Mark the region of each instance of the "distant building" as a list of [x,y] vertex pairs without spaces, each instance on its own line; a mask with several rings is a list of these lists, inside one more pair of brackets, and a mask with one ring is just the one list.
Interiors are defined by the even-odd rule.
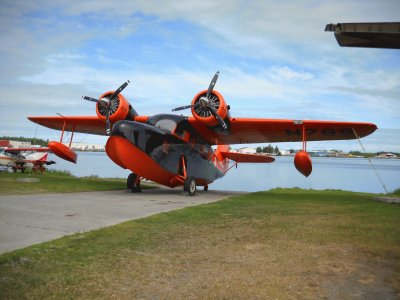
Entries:
[[306,151],[308,152],[310,156],[315,157],[326,157],[330,156],[331,153],[329,151],[323,150],[314,150],[310,151]]
[[251,147],[242,147],[244,148],[239,148],[237,151],[237,152],[247,154],[256,154],[256,149]]
[[10,145],[10,141],[8,140],[0,140],[0,147],[12,147]]
[[[71,145],[71,147],[73,150],[82,151],[105,151],[105,145],[86,143],[74,143],[74,141]],[[64,144],[68,146],[70,144]]]
[[280,154],[283,156],[289,156],[291,154],[290,151],[291,150],[279,150]]
[[0,147],[17,148],[27,148],[31,147],[31,143],[29,142],[20,141],[4,140],[0,140]]

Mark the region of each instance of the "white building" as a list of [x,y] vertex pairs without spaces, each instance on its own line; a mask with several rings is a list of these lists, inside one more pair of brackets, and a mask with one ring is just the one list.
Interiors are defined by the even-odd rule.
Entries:
[[256,154],[256,149],[251,147],[242,147],[244,148],[239,148],[237,151],[237,152],[247,154]]
[[290,150],[279,150],[280,154],[283,156],[289,156],[290,154]]
[[[74,143],[74,142],[71,144],[71,148],[75,150],[82,151],[105,151],[105,147],[104,145],[88,143]],[[69,146],[69,143],[63,143],[67,146]]]

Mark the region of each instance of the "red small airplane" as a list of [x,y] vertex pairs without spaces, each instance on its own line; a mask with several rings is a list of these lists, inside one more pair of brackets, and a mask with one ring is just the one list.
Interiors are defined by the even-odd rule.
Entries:
[[39,148],[34,147],[28,148],[13,148],[5,147],[0,149],[0,166],[7,168],[11,167],[14,172],[17,172],[19,169],[23,174],[26,168],[32,168],[33,172],[40,171],[42,174],[45,170],[45,165],[50,165],[56,163],[53,161],[48,161],[48,153],[51,149],[43,147]]
[[[140,116],[120,92],[130,83],[125,81],[116,91],[105,92],[97,99],[85,96],[81,98],[96,103],[96,116],[77,116],[27,117],[33,122],[52,129],[62,130],[60,142],[52,141],[48,145],[52,152],[64,159],[76,163],[77,154],[70,148],[74,132],[86,133],[109,136],[106,146],[106,154],[120,167],[132,171],[127,180],[127,187],[133,192],[139,192],[141,179],[147,179],[169,187],[183,186],[190,196],[196,194],[196,186],[203,186],[206,192],[213,181],[224,176],[228,170],[239,163],[270,163],[274,161],[274,157],[252,154],[246,154],[229,151],[229,144],[292,142],[302,142],[304,148],[296,154],[294,160],[295,167],[305,176],[310,176],[312,169],[312,162],[306,151],[306,142],[311,141],[355,139],[369,135],[377,129],[376,125],[368,123],[299,120],[236,118],[230,116],[229,108],[220,92],[213,90],[220,72],[216,72],[207,90],[201,91],[195,95],[190,105],[174,108],[173,112],[191,108],[192,116],[186,116],[170,114],[159,114],[151,116]],[[62,140],[65,131],[72,132],[69,146],[63,145]],[[212,148],[213,144],[217,146],[214,152]],[[231,159],[234,163],[230,164]]]

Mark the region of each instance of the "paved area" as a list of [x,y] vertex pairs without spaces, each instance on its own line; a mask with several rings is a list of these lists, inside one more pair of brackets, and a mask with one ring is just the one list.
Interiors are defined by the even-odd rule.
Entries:
[[398,197],[376,197],[374,198],[373,199],[373,200],[381,202],[389,203],[394,204],[400,204],[400,198]]
[[163,212],[220,200],[230,196],[240,194],[236,192],[214,191],[200,191],[193,197],[189,197],[179,189],[150,189],[138,194],[134,194],[123,191],[91,192],[60,194],[21,195],[7,196],[0,196],[0,254],[10,251],[75,233],[88,231]]

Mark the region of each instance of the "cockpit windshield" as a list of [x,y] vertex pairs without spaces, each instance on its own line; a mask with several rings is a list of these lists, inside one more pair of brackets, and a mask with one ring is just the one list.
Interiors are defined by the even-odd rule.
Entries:
[[178,125],[181,121],[185,119],[184,117],[175,115],[163,114],[158,114],[160,115],[155,115],[149,118],[148,120],[148,124],[165,131],[167,131],[171,133],[174,133]]
[[174,120],[168,119],[161,119],[157,121],[154,126],[157,128],[164,130],[167,130],[172,133],[175,129],[177,125],[177,124]]

